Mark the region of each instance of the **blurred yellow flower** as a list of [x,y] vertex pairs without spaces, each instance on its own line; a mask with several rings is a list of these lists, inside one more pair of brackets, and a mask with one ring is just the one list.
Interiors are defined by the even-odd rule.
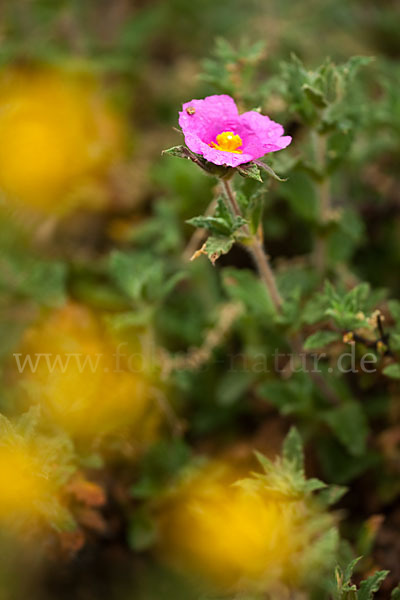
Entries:
[[1,488],[0,501],[0,521],[7,521],[13,516],[19,517],[24,516],[40,516],[42,506],[52,491],[52,486],[50,481],[43,470],[43,466],[33,452],[24,444],[13,441],[7,444],[0,445],[0,484]]
[[18,367],[30,400],[39,403],[48,417],[68,433],[78,437],[95,438],[113,432],[120,432],[133,428],[137,434],[136,439],[146,441],[153,438],[159,423],[159,412],[155,407],[148,378],[143,372],[142,358],[140,354],[132,355],[132,360],[137,355],[138,362],[131,360],[126,361],[127,345],[118,346],[118,342],[108,333],[99,316],[82,305],[70,303],[64,307],[53,311],[26,332],[21,348]]
[[98,184],[101,176],[120,154],[124,145],[123,127],[121,118],[114,112],[104,96],[99,81],[88,73],[47,67],[7,68],[0,72],[0,190],[7,202],[50,214],[64,214],[79,206],[89,204],[95,208],[105,203],[104,193],[90,193],[91,186]]
[[237,476],[228,464],[214,463],[188,477],[173,490],[161,504],[158,520],[159,532],[159,551],[162,559],[172,566],[190,574],[196,574],[206,581],[219,588],[241,590],[256,589],[265,590],[284,585],[295,586],[300,582],[304,568],[304,556],[308,547],[317,538],[314,520],[318,514],[317,508],[301,495],[280,493],[253,479],[235,483]]

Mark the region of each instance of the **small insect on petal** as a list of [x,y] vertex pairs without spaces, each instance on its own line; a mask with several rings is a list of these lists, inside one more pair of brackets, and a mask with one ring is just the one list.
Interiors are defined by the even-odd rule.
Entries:
[[186,107],[186,111],[188,115],[194,115],[196,111],[197,110],[193,107],[191,106],[187,108]]

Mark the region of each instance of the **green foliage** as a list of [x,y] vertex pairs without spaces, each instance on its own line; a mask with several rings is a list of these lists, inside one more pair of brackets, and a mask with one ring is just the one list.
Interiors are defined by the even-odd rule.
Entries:
[[262,183],[263,180],[262,180],[260,172],[260,168],[254,163],[248,163],[244,165],[240,165],[237,169],[238,172],[242,177],[247,178],[253,179]]
[[217,92],[232,95],[238,95],[246,104],[250,105],[258,99],[258,94],[255,81],[257,74],[259,62],[264,57],[265,49],[265,43],[262,41],[258,41],[252,44],[242,41],[241,45],[237,48],[232,45],[226,40],[222,38],[217,38],[213,53],[213,57],[203,61],[203,67],[202,80],[211,85]]
[[224,270],[223,279],[223,284],[226,291],[230,298],[242,302],[247,311],[260,317],[269,318],[273,315],[273,307],[270,298],[263,285],[251,271],[245,270],[240,270],[232,268],[228,268]]
[[111,278],[122,292],[134,303],[143,303],[147,301],[150,303],[156,303],[163,299],[171,293],[174,288],[185,275],[182,271],[169,276],[166,272],[165,264],[156,260],[148,253],[134,252],[127,253],[115,250],[110,256],[109,269]]
[[352,57],[347,63],[337,66],[329,59],[314,71],[308,71],[298,57],[292,55],[291,61],[282,64],[281,70],[285,88],[284,93],[290,103],[291,109],[297,113],[306,124],[313,125],[320,120],[320,131],[330,131],[337,130],[347,135],[361,115],[355,111],[355,107],[350,100],[355,97],[353,90],[355,77],[359,68],[369,64],[371,59],[367,57]]
[[379,591],[382,583],[386,578],[388,574],[388,571],[377,571],[377,572],[361,582],[359,589],[351,581],[354,569],[361,559],[358,557],[349,564],[343,572],[338,566],[336,572],[337,589],[335,597],[339,600],[371,600],[375,597],[375,592]]
[[20,233],[16,227],[9,223],[0,216],[0,293],[2,297],[17,300],[25,299],[32,300],[40,305],[51,306],[62,305],[66,299],[66,289],[67,268],[66,264],[60,261],[43,258],[38,254],[30,251],[26,238]]
[[228,237],[233,235],[236,231],[246,224],[246,220],[242,217],[233,215],[226,205],[226,201],[220,196],[217,200],[217,204],[214,216],[195,217],[187,221],[189,224],[199,228],[204,228],[212,234],[218,236],[224,236]]
[[391,600],[398,600],[400,597],[400,588],[398,585],[396,588],[392,590],[391,596]]
[[333,318],[338,327],[343,330],[350,330],[368,325],[365,318],[360,318],[359,314],[367,310],[369,306],[368,303],[370,291],[370,286],[366,283],[362,283],[352,289],[348,292],[342,292],[335,290],[333,286],[328,282],[326,282],[324,290],[323,300],[326,301],[327,308],[325,314]]
[[327,487],[325,483],[316,478],[306,479],[304,467],[304,458],[302,440],[296,428],[292,428],[285,439],[282,451],[282,457],[277,457],[274,463],[258,452],[256,452],[256,456],[260,464],[264,470],[264,474],[254,473],[255,480],[243,480],[238,484],[251,487],[257,481],[257,485],[261,485],[266,489],[285,495],[292,496],[302,495],[306,496],[323,489]]
[[325,331],[321,330],[312,334],[305,340],[304,345],[304,350],[312,350],[318,348],[322,348],[328,344],[329,344],[340,339],[340,334],[336,332],[330,331]]
[[[338,538],[336,528],[328,529],[299,561],[309,577],[303,590],[289,593],[310,600],[369,600],[376,597],[387,573],[385,569],[370,575],[373,565],[390,566],[395,545],[388,534],[399,504],[397,431],[400,336],[400,301],[386,299],[399,297],[398,196],[397,182],[400,132],[398,12],[394,2],[370,3],[329,0],[323,2],[276,0],[266,3],[241,1],[192,3],[181,0],[147,2],[5,1],[2,11],[1,65],[68,64],[87,73],[103,74],[117,106],[127,113],[123,127],[131,147],[123,169],[105,175],[108,211],[59,220],[52,235],[43,219],[10,205],[1,189],[0,276],[1,439],[23,440],[40,452],[44,477],[55,475],[58,493],[43,506],[44,520],[52,531],[81,533],[87,540],[81,554],[69,549],[60,569],[58,537],[42,542],[56,558],[29,580],[28,589],[16,594],[7,569],[8,545],[0,577],[9,596],[47,600],[49,596],[133,596],[139,600],[216,598],[259,600],[268,592],[248,595],[247,590],[210,595],[159,564],[157,554],[149,552],[158,542],[152,511],[156,499],[186,467],[204,455],[245,459],[251,447],[274,448],[290,425],[297,425],[307,441],[307,480],[301,438],[292,428],[276,461],[257,455],[265,472],[240,484],[268,486],[276,492],[308,497],[326,507],[340,500],[341,533],[348,547],[334,581],[314,581],[320,557],[336,557]],[[137,327],[147,331],[156,344],[149,386],[162,422],[156,438],[143,448],[138,436],[124,433],[107,440],[103,448],[96,438],[87,445],[55,429],[34,407],[21,415],[20,387],[9,368],[12,353],[32,320],[70,301],[90,306],[118,339],[126,340]],[[213,93],[228,93],[236,100],[241,112],[255,109],[281,123],[293,140],[288,149],[234,169],[214,166],[182,145],[170,147],[160,159],[161,148],[178,142],[174,131],[181,102]],[[71,501],[67,483],[74,474],[93,475],[107,490],[105,510]],[[387,547],[368,545],[365,560],[348,562],[371,509],[385,517]],[[264,243],[283,303],[277,310],[249,252],[252,240]],[[356,368],[368,350],[377,359],[374,372],[341,369],[337,359],[353,352]],[[220,195],[223,181],[229,182],[242,215],[234,214]],[[221,307],[240,304],[240,316],[229,321]],[[187,249],[207,254],[216,269],[205,258],[188,262]],[[379,595],[390,596],[391,578]],[[206,208],[214,197],[216,207],[210,215]],[[115,222],[123,224],[123,233],[115,234]],[[194,249],[190,243],[201,233],[202,239]],[[200,78],[193,76],[204,56]],[[121,564],[131,565],[119,579]],[[400,598],[399,588],[393,589],[391,599]],[[175,359],[183,367],[169,370]],[[381,323],[372,315],[379,308]]]
[[349,563],[343,572],[339,566],[336,570],[336,579],[337,587],[335,597],[338,600],[372,600],[379,589],[382,583],[388,575],[388,571],[378,571],[365,580],[361,582],[359,589],[351,581],[354,569],[360,560],[360,556]]
[[397,363],[393,364],[391,364],[387,366],[383,369],[383,374],[391,378],[396,379],[400,379],[400,365]]
[[355,402],[348,402],[334,410],[327,413],[324,418],[351,455],[359,456],[364,454],[366,449],[366,443],[368,432],[368,426],[365,414],[361,406]]

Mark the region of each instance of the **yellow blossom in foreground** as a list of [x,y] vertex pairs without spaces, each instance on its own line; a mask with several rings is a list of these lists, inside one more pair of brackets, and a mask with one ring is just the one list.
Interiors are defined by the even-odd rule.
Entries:
[[51,492],[51,484],[42,469],[36,457],[25,447],[21,444],[12,444],[0,447],[0,484],[1,488],[0,501],[0,521],[8,520],[12,515],[19,516],[39,516],[41,511],[41,505]]
[[45,415],[67,432],[78,437],[92,438],[133,428],[137,433],[136,439],[145,441],[154,436],[159,422],[159,413],[156,409],[149,382],[142,371],[143,366],[141,360],[136,364],[132,360],[126,363],[123,355],[128,353],[126,344],[118,351],[118,342],[109,335],[99,316],[82,305],[71,303],[62,308],[55,310],[26,332],[20,352],[20,367],[26,362],[21,377],[30,400],[38,403],[43,409]]
[[122,123],[105,98],[98,81],[87,73],[47,67],[16,67],[3,69],[0,73],[0,190],[9,204],[29,208],[50,214],[65,214],[77,206],[89,204],[95,208],[104,204],[104,195],[99,190],[99,179],[121,152],[123,145]]
[[[282,586],[296,587],[304,579],[307,551],[322,533],[326,533],[327,521],[321,519],[316,506],[302,494],[279,492],[276,487],[269,487],[266,481],[257,478],[235,483],[236,476],[228,465],[214,464],[192,475],[182,482],[170,493],[161,505],[158,521],[159,527],[159,552],[163,560],[178,570],[197,576],[217,588],[240,590],[270,590]],[[332,556],[327,556],[318,559],[326,564]],[[310,570],[315,572],[315,557],[308,557],[314,564]],[[285,487],[284,476],[282,482]]]

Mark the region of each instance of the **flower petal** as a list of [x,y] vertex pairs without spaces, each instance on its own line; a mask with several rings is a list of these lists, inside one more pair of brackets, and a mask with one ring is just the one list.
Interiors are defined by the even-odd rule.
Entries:
[[260,158],[267,153],[279,150],[284,148],[290,144],[292,139],[290,136],[283,136],[284,130],[281,125],[273,121],[267,116],[261,114],[255,111],[250,111],[240,115],[239,119],[240,123],[240,134],[243,140],[243,147],[247,153],[251,154],[253,159]]
[[278,137],[283,135],[284,131],[283,127],[279,124],[273,121],[267,116],[260,113],[256,111],[249,111],[240,115],[239,118],[240,122],[245,125],[250,129],[254,131],[264,135],[268,137]]
[[213,95],[200,100],[195,99],[183,105],[183,109],[179,114],[179,124],[185,136],[188,133],[197,134],[203,141],[208,142],[214,140],[216,134],[221,132],[225,123],[236,122],[238,118],[238,110],[234,101],[229,95]]
[[204,148],[202,152],[205,159],[217,165],[221,165],[233,167],[249,162],[253,159],[252,155],[245,152],[241,153],[235,153],[227,151],[222,151],[211,147],[204,143]]

